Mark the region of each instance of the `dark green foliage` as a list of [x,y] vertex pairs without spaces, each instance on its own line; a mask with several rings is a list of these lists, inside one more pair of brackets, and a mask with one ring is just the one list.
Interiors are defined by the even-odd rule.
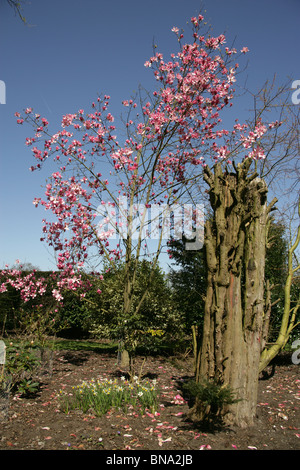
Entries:
[[30,379],[26,379],[26,378],[22,380],[21,381],[18,385],[18,387],[17,392],[23,397],[28,397],[32,395],[36,394],[40,387],[40,383],[36,381],[34,382]]
[[[27,317],[28,319],[32,317],[34,312],[38,310],[42,304],[44,311],[50,312],[50,311],[55,309],[57,303],[52,294],[53,285],[51,277],[53,272],[45,272],[36,270],[35,273],[35,279],[43,278],[49,280],[46,292],[42,297],[38,296],[26,302],[22,300],[21,296],[19,291],[7,284],[7,291],[0,294],[0,330],[2,335],[12,333],[21,332],[24,327],[24,321]],[[32,272],[34,268],[30,263],[26,263],[22,268],[23,274],[25,276]]]
[[227,386],[223,386],[213,381],[204,381],[197,383],[194,381],[190,381],[184,385],[184,391],[194,400],[196,407],[196,414],[200,417],[202,421],[208,424],[211,423],[218,423],[222,422],[222,418],[226,412],[226,407],[240,401],[232,390]]
[[[298,274],[294,279],[291,288],[291,307],[294,307],[297,303],[297,302],[300,297],[300,275]],[[300,310],[299,308],[296,316],[295,323],[296,325],[298,322],[298,327],[293,330],[290,337],[290,341],[291,343],[296,340],[299,339],[300,335],[299,327],[300,319]]]
[[[67,337],[80,338],[88,336],[88,331],[91,325],[91,306],[75,292],[71,291],[66,291],[64,294],[63,304],[59,310],[57,326],[58,336]],[[88,297],[93,295],[89,292]]]
[[286,227],[282,223],[278,222],[274,222],[270,224],[268,236],[268,245],[266,253],[266,261],[265,274],[268,279],[277,286],[282,288],[285,282],[285,278],[287,274],[287,262],[288,244],[286,238]]
[[[22,301],[19,292],[9,286],[7,292],[0,295],[0,325],[2,334],[16,333],[25,334],[30,333],[32,339],[34,330],[37,335],[42,330],[43,336],[56,334],[62,336],[77,338],[87,337],[91,331],[96,337],[119,338],[125,321],[127,330],[143,336],[142,341],[143,346],[156,343],[161,334],[171,334],[176,332],[178,336],[182,330],[180,317],[174,306],[170,289],[163,271],[157,266],[154,270],[154,274],[150,286],[149,281],[152,265],[146,261],[140,261],[137,268],[135,288],[131,295],[133,300],[130,316],[123,318],[124,288],[124,263],[120,263],[113,269],[103,271],[103,281],[98,274],[82,274],[92,286],[82,299],[80,291],[64,291],[62,304],[57,304],[52,295],[51,273],[36,271],[36,277],[49,277],[49,284],[46,294],[39,298],[32,299],[27,302]],[[136,312],[137,305],[146,290],[146,295],[141,308]]]
[[10,387],[12,391],[28,396],[36,392],[39,388],[39,382],[33,379],[40,364],[35,349],[33,349],[31,344],[27,342],[20,342],[22,343],[9,344],[7,345],[6,354],[6,362],[3,375],[1,378],[4,383],[10,383]]
[[[148,261],[142,261],[138,263],[135,284],[132,294],[132,305],[130,313],[125,319],[123,312],[124,294],[124,275],[125,267],[122,262],[113,270],[103,273],[103,280],[99,282],[99,287],[101,294],[95,294],[95,290],[87,296],[88,300],[92,299],[95,304],[93,308],[91,305],[94,325],[92,331],[99,336],[118,339],[122,337],[124,326],[126,329],[126,335],[134,334],[135,338],[143,347],[147,347],[148,343],[156,342],[156,338],[163,336],[164,340],[169,335],[181,336],[182,330],[180,316],[174,305],[170,289],[163,271],[158,266],[154,268],[154,273],[150,285],[149,282],[152,266]],[[140,300],[146,291],[142,305],[138,308]]]
[[170,240],[169,245],[169,250],[177,268],[172,270],[169,276],[173,292],[173,298],[184,319],[185,330],[189,335],[192,326],[197,325],[201,330],[202,325],[206,290],[206,274],[205,251],[204,247],[199,251],[186,250],[186,240],[183,236],[183,240]]
[[5,330],[12,331],[19,327],[19,311],[22,305],[22,301],[19,293],[12,287],[8,285],[6,292],[0,294],[0,325],[2,335]]
[[271,288],[271,301],[274,305],[272,307],[270,321],[269,336],[268,341],[273,342],[277,337],[278,332],[280,328],[284,305],[284,290],[287,274],[287,264],[288,244],[286,238],[286,228],[283,223],[272,221],[269,228],[267,249],[266,252],[265,279],[269,279]]
[[11,375],[18,376],[23,372],[32,371],[34,370],[38,363],[37,357],[34,353],[32,347],[29,343],[22,343],[13,345],[11,344],[7,345],[6,353],[7,355],[7,359],[5,367],[6,372]]

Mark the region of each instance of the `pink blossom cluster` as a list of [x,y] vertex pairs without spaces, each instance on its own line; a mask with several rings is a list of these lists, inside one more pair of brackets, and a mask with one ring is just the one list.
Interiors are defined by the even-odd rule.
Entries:
[[[75,290],[81,286],[81,277],[78,273],[78,269],[73,269],[82,267],[88,255],[88,247],[95,245],[95,228],[94,224],[95,212],[92,208],[90,200],[99,185],[94,181],[92,182],[83,177],[79,181],[73,176],[67,179],[63,178],[60,172],[56,172],[52,174],[51,181],[46,186],[45,199],[38,198],[34,200],[34,204],[44,206],[46,210],[50,210],[56,216],[56,220],[50,222],[44,219],[43,231],[45,235],[40,240],[45,241],[58,252],[57,259],[57,266],[60,271],[64,273],[64,279],[58,283],[59,287]],[[99,236],[99,251],[101,255],[103,251]]]
[[0,271],[0,293],[3,293],[7,291],[7,287],[10,286],[14,288],[19,291],[21,296],[22,300],[26,302],[39,296],[43,296],[45,293],[47,288],[47,284],[45,278],[36,278],[36,273],[32,272],[27,274],[20,269],[8,269],[8,266],[6,264],[6,269]]
[[[60,305],[63,305],[62,302],[64,298],[64,292],[68,290],[78,291],[81,290],[83,296],[92,286],[92,279],[87,280],[83,280],[81,274],[77,272],[77,274],[69,265],[69,271],[51,272],[47,277],[39,276],[36,270],[29,272],[23,271],[22,267],[17,259],[18,268],[10,268],[7,264],[4,269],[0,271],[0,294],[7,292],[9,286],[10,286],[20,293],[21,298],[24,302],[43,297],[48,291],[57,300]],[[97,276],[97,279],[103,279],[103,276]]]
[[149,102],[144,108],[144,115],[149,117],[142,128],[140,124],[139,132],[143,130],[148,140],[162,134],[167,125],[169,129],[169,134],[173,130],[179,137],[178,153],[182,152],[182,145],[191,144],[198,141],[204,144],[206,140],[216,138],[212,131],[219,123],[219,113],[223,107],[227,105],[234,95],[231,86],[234,80],[235,68],[228,69],[227,65],[220,54],[212,55],[211,51],[222,45],[225,39],[223,35],[217,38],[210,38],[208,43],[201,35],[194,33],[194,42],[190,44],[184,44],[177,55],[171,54],[171,60],[165,62],[161,53],[157,54],[144,64],[145,66],[154,68],[154,74],[156,78],[162,85],[159,92],[153,92],[157,99],[155,109],[151,111]]
[[[57,251],[57,265],[65,280],[61,282],[61,286],[76,290],[81,284],[80,270],[84,265],[91,247],[100,256],[105,256],[112,261],[121,257],[120,246],[112,248],[109,243],[110,232],[104,229],[99,232],[96,225],[97,207],[102,203],[117,204],[116,192],[135,198],[140,194],[148,194],[147,207],[159,198],[171,197],[168,188],[174,187],[173,194],[176,199],[176,185],[187,180],[189,173],[198,165],[207,165],[207,155],[213,163],[220,160],[230,162],[242,147],[247,153],[244,157],[256,159],[265,158],[260,140],[268,130],[276,127],[279,123],[273,123],[267,126],[258,120],[253,130],[244,125],[236,124],[231,132],[221,128],[221,110],[231,104],[234,93],[233,85],[236,79],[237,64],[232,62],[232,58],[237,54],[236,50],[225,47],[226,39],[224,35],[206,38],[199,33],[203,19],[201,15],[191,19],[193,29],[192,42],[183,43],[184,34],[175,26],[172,30],[178,38],[179,50],[166,61],[159,51],[144,64],[153,70],[157,86],[155,91],[144,100],[140,99],[140,105],[132,99],[122,101],[128,115],[125,124],[126,137],[123,143],[119,143],[115,134],[114,116],[108,111],[111,96],[105,95],[92,104],[92,112],[85,113],[83,109],[63,116],[60,130],[51,135],[48,121],[28,107],[23,114],[16,113],[17,123],[31,122],[35,130],[34,136],[26,138],[26,145],[30,147],[37,164],[31,167],[32,172],[40,167],[51,155],[59,166],[58,172],[53,172],[46,187],[45,198],[36,198],[33,203],[41,206],[55,215],[55,221],[44,221],[42,239]],[[245,46],[240,53],[245,54],[248,50]],[[59,298],[59,288],[55,295]]]

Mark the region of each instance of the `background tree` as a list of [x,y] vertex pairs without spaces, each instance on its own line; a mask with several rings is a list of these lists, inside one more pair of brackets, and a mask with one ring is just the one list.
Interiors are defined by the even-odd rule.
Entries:
[[169,244],[169,252],[174,268],[169,273],[169,278],[174,294],[174,299],[183,314],[185,328],[189,335],[193,325],[201,327],[204,307],[204,301],[206,289],[206,275],[205,256],[203,248],[196,251],[190,250],[186,250],[186,245],[187,241],[184,236],[182,240],[171,240]]
[[[282,222],[278,222],[274,219],[270,219],[270,223],[268,227],[268,237],[266,253],[265,278],[270,290],[270,321],[268,329],[268,342],[273,341],[280,328],[282,313],[284,306],[284,287],[287,274],[288,248],[288,243],[286,237],[286,227]],[[269,295],[267,291],[265,295]]]
[[173,293],[173,298],[178,309],[182,315],[185,333],[189,336],[192,334],[192,344],[194,359],[194,364],[195,372],[197,369],[197,362],[199,359],[199,351],[203,327],[204,310],[206,290],[207,273],[204,247],[196,251],[192,250],[186,250],[186,243],[189,241],[183,236],[182,240],[170,239],[168,252],[172,261],[171,265],[175,267],[170,270],[168,275]]
[[[296,255],[296,251],[300,243],[300,225],[299,223],[295,236],[290,240],[288,250],[287,270],[284,287],[284,305],[278,333],[276,336],[276,340],[265,348],[262,353],[260,363],[260,370],[263,370],[278,353],[283,349],[290,337],[294,329],[300,324],[299,313],[300,304],[299,285],[299,276],[297,276],[300,269],[300,264]],[[300,218],[300,201],[299,199],[298,214]]]
[[[177,309],[172,297],[172,293],[168,285],[165,274],[158,265],[155,269],[151,284],[148,285],[152,269],[151,263],[145,260],[141,260],[138,265],[137,274],[137,280],[132,301],[132,317],[123,319],[123,284],[125,265],[121,263],[104,273],[100,286],[102,291],[91,308],[93,323],[91,330],[94,335],[117,340],[124,335],[124,323],[129,336],[132,338],[132,344],[127,344],[127,350],[134,360],[136,348],[140,346],[145,351],[150,351],[154,352],[160,343],[159,339],[162,339],[165,345],[180,341],[184,335],[183,328],[182,316]],[[147,289],[147,293],[138,315],[134,314],[142,296]],[[130,365],[132,374],[134,372],[134,361]],[[90,293],[86,296],[90,298]]]

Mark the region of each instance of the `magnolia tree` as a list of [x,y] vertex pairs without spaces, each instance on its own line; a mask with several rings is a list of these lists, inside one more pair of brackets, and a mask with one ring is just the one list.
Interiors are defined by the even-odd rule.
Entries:
[[[231,105],[238,66],[236,62],[237,51],[226,46],[224,34],[214,38],[202,34],[203,16],[191,18],[191,42],[185,42],[183,30],[172,28],[178,43],[178,50],[166,60],[158,51],[144,65],[155,73],[156,86],[151,95],[141,91],[135,98],[122,101],[127,111],[123,129],[119,130],[109,108],[110,96],[99,97],[88,114],[81,109],[63,117],[60,130],[53,133],[47,120],[29,108],[22,114],[16,113],[18,123],[31,122],[35,133],[25,141],[32,150],[35,161],[31,171],[39,170],[51,156],[59,167],[49,177],[44,198],[36,198],[33,203],[54,214],[55,221],[44,220],[43,239],[57,252],[57,264],[60,274],[54,294],[60,300],[64,289],[82,289],[82,271],[90,260],[105,260],[113,265],[123,257],[125,264],[123,284],[122,340],[125,350],[132,351],[136,346],[133,336],[126,332],[126,321],[137,316],[147,294],[147,288],[140,295],[140,301],[132,308],[137,278],[137,266],[141,256],[150,254],[154,273],[165,240],[169,238],[171,229],[178,238],[196,223],[197,208],[184,205],[196,184],[204,180],[207,185],[213,218],[206,223],[205,234],[208,276],[202,348],[196,380],[213,379],[238,391],[240,401],[231,407],[227,416],[239,425],[252,423],[255,411],[259,358],[262,346],[261,334],[263,319],[263,291],[266,225],[268,213],[266,184],[251,169],[252,161],[264,159],[265,154],[260,142],[261,138],[277,129],[279,122],[265,124],[259,118],[250,126],[236,121],[230,132],[222,126],[221,115],[223,109]],[[101,275],[94,269],[93,277],[96,281],[101,296]],[[125,128],[125,136],[121,141],[116,134],[124,135]],[[245,54],[248,50],[245,46],[240,53]],[[201,229],[201,218],[196,236]],[[191,240],[196,235],[189,231]]]

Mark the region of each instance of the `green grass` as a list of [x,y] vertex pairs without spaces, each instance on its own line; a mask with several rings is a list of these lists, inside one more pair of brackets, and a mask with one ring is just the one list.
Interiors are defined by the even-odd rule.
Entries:
[[[100,342],[88,340],[72,340],[60,338],[56,338],[55,340],[51,339],[48,339],[43,346],[46,349],[62,350],[83,351],[92,351],[100,353],[113,353],[117,352],[118,348],[118,342]],[[24,345],[23,341],[19,338],[10,337],[10,338],[4,340],[7,346],[11,343],[16,347]],[[38,343],[33,343],[31,346],[33,349],[41,347]],[[30,345],[28,342],[26,344]]]
[[118,343],[114,342],[105,343],[87,340],[78,340],[60,339],[56,339],[54,346],[54,350],[63,350],[68,349],[66,350],[81,351],[92,351],[100,353],[113,353],[117,352],[118,348]]
[[[85,339],[81,340],[61,338],[49,338],[44,345],[45,349],[78,351],[92,351],[101,354],[116,354],[118,351],[118,341],[101,341]],[[160,337],[159,339],[154,341],[152,345],[151,344],[146,347],[142,345],[138,346],[136,352],[137,355],[156,355],[169,356],[185,350],[188,344],[185,340],[181,344],[169,342]],[[22,344],[22,340],[19,338],[12,338],[4,339],[7,345],[11,340],[15,345]],[[33,343],[32,348],[39,347],[38,343]]]
[[[117,353],[118,349],[118,341],[110,341],[106,342],[89,340],[74,340],[61,338],[57,338],[54,343],[52,347],[56,350],[90,351],[93,351],[99,353]],[[178,345],[178,343],[170,343],[161,339],[158,341],[154,342],[152,347],[148,347],[138,346],[136,352],[137,355],[161,355],[165,356],[172,355],[179,351],[184,351],[187,346],[187,343],[182,342],[182,345]]]

